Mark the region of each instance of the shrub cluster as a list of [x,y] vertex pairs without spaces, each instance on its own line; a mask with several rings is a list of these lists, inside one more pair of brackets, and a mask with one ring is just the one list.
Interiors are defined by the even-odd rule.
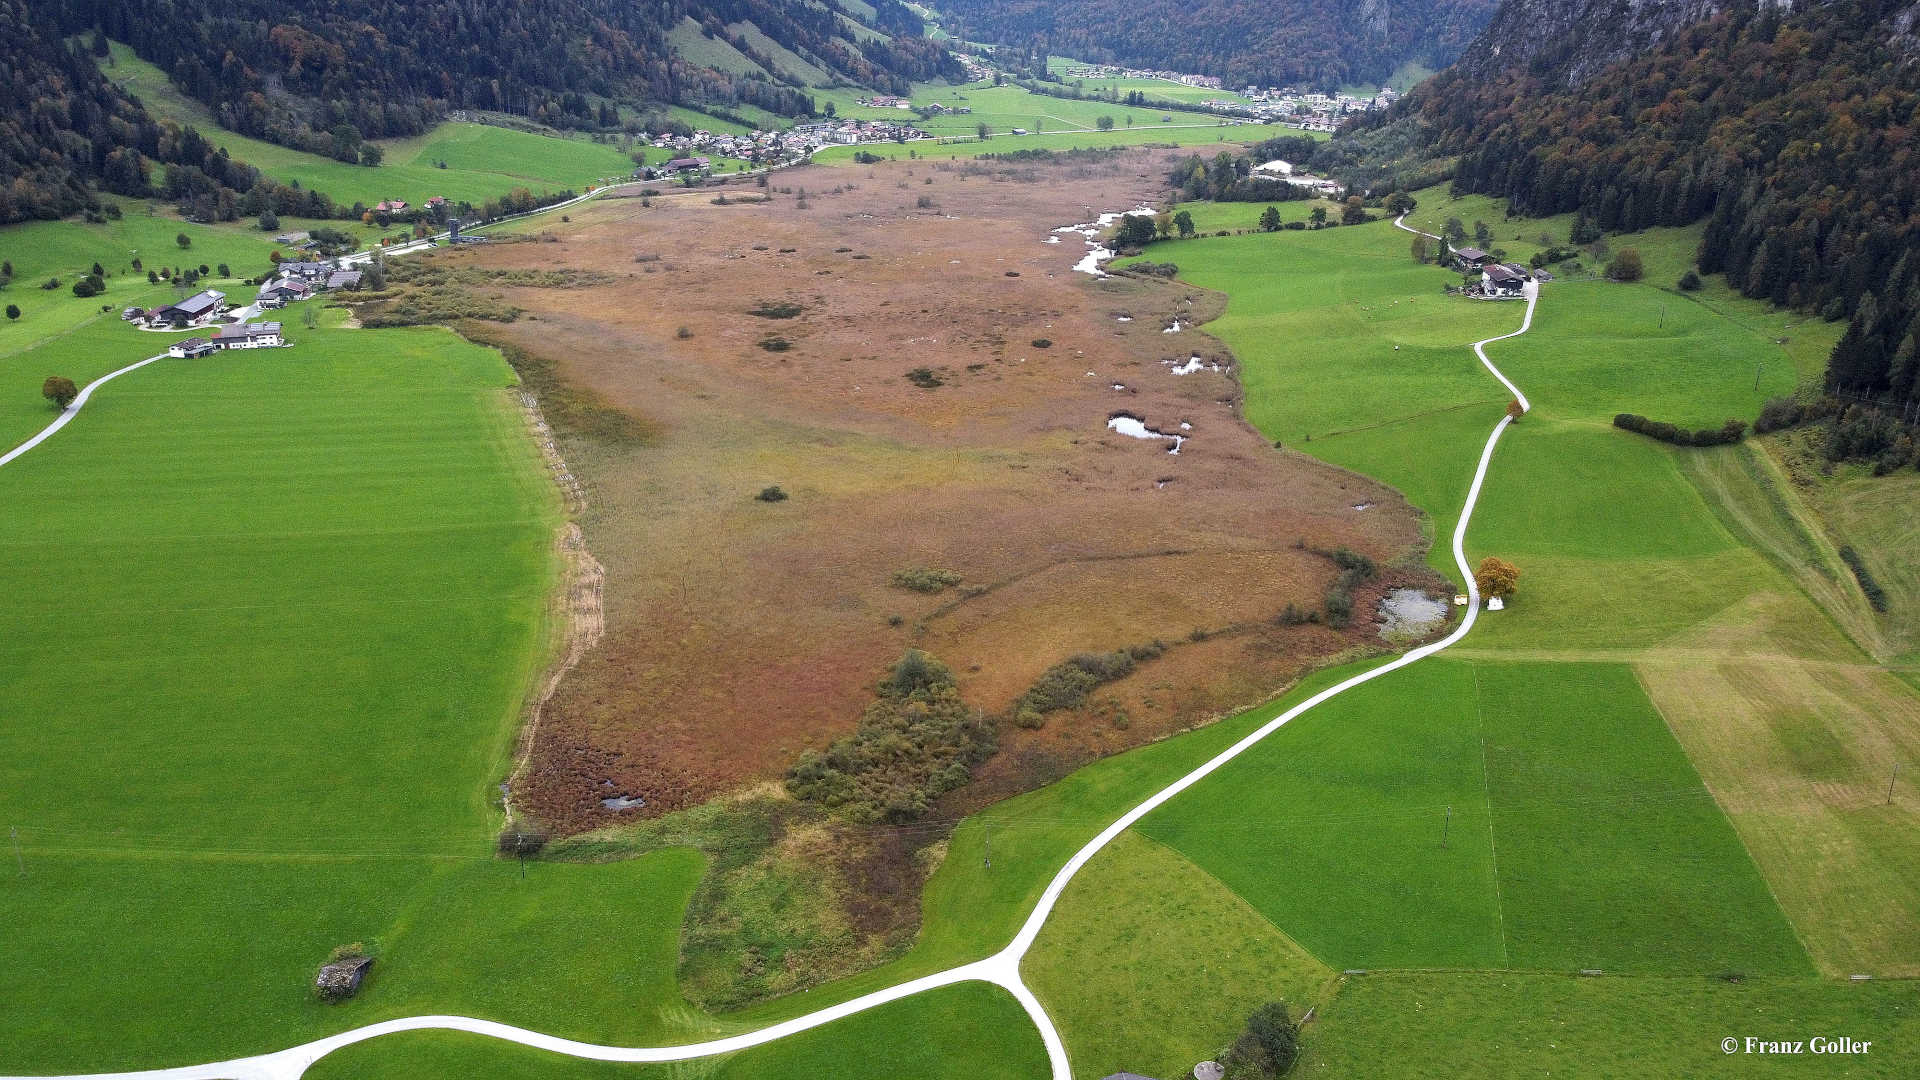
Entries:
[[928,594],[935,594],[960,583],[962,576],[959,572],[948,569],[930,568],[916,568],[893,572],[889,584],[897,587]]
[[1871,573],[1855,549],[1848,545],[1839,548],[1838,554],[1853,573],[1870,605],[1876,612],[1885,612],[1888,608],[1888,599],[1883,588]]
[[1157,640],[1110,652],[1077,654],[1047,669],[1014,704],[1012,714],[1016,725],[1027,728],[1041,728],[1047,713],[1083,706],[1093,689],[1129,675],[1139,663],[1157,658],[1164,653],[1168,646]]
[[1297,1062],[1299,1054],[1299,1028],[1283,1002],[1272,1002],[1258,1008],[1249,1016],[1245,1030],[1222,1057],[1229,1080],[1270,1080],[1286,1075]]
[[803,306],[792,302],[775,303],[762,302],[759,306],[748,310],[748,314],[766,319],[790,319],[799,316],[804,310]]
[[920,650],[909,649],[878,686],[876,700],[867,707],[854,734],[835,741],[824,752],[809,751],[787,772],[786,785],[795,797],[838,810],[858,823],[903,822],[919,817],[939,795],[968,783],[972,771],[998,749],[993,723],[962,701],[949,668]]
[[1129,272],[1163,278],[1172,278],[1178,275],[1179,269],[1175,263],[1141,262],[1130,265],[1126,268]]
[[[1378,568],[1372,559],[1361,553],[1343,547],[1334,550],[1310,549],[1334,562],[1343,571],[1329,587],[1324,599],[1325,623],[1333,629],[1344,629],[1351,625],[1354,609],[1354,592],[1357,587],[1377,574]],[[1299,546],[1306,547],[1303,540]]]
[[1622,413],[1615,416],[1613,423],[1618,428],[1643,434],[1661,441],[1676,445],[1701,447],[1732,444],[1740,441],[1746,433],[1747,425],[1745,421],[1730,418],[1719,429],[1701,429],[1690,431],[1667,422],[1653,421],[1636,414]]

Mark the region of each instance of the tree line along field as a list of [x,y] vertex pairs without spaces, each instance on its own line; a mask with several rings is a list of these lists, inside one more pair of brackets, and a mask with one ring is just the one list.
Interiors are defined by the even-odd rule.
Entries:
[[376,168],[344,163],[222,129],[204,105],[181,94],[158,68],[139,59],[125,45],[115,42],[106,69],[109,78],[140,98],[155,116],[197,128],[209,140],[279,182],[325,192],[341,207],[399,199],[418,206],[434,195],[478,205],[520,187],[538,194],[565,189],[582,190],[609,177],[627,177],[634,164],[618,146],[583,139],[544,135],[481,124],[447,122],[424,135],[381,142],[386,157]]

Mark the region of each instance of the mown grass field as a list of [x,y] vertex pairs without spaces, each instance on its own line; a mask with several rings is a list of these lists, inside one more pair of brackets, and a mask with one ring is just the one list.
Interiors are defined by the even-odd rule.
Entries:
[[[1126,1070],[1151,1076],[1179,1076],[1232,1043],[1250,1012],[1269,1001],[1284,999],[1297,1017],[1313,1006],[1330,986],[1333,974],[1232,891],[1176,852],[1134,831],[1123,834],[1073,881],[1024,964],[1034,988],[1073,1049],[1076,1073],[1096,1077]],[[1205,937],[1167,932],[1169,927],[1205,927]]]
[[472,123],[446,123],[421,136],[382,142],[385,158],[377,168],[348,164],[221,129],[207,107],[177,91],[158,68],[139,59],[125,45],[114,43],[106,76],[139,97],[156,116],[196,127],[206,138],[279,182],[322,191],[343,207],[358,202],[368,206],[395,198],[418,206],[433,194],[478,205],[520,187],[539,193],[566,189],[581,190],[608,177],[627,177],[634,165],[618,145],[543,135]]
[[1624,666],[1460,663],[1443,658],[1369,684],[1320,707],[1140,826],[1218,877],[1334,969],[1484,967],[1571,971],[1582,968],[1671,973],[1727,969],[1809,975],[1806,959],[1734,834]]
[[[664,859],[595,872],[542,865],[523,882],[491,856],[491,786],[504,772],[521,696],[545,654],[556,501],[507,388],[512,376],[496,355],[436,330],[361,332],[293,329],[294,347],[155,364],[105,388],[56,439],[0,470],[0,501],[32,509],[0,524],[8,585],[0,692],[14,721],[0,730],[0,815],[18,829],[22,868],[0,890],[7,924],[40,927],[0,975],[0,1004],[14,1025],[0,1068],[28,1072],[182,1063],[279,1046],[391,1008],[409,1012],[448,992],[505,1010],[534,996],[529,952],[558,955],[650,911],[665,935],[593,961],[608,993],[671,954],[678,912],[699,861]],[[336,945],[357,940],[375,945],[392,979],[346,1011],[321,1009],[305,991],[314,964]]]
[[[1552,1076],[1661,1080],[1671,1077],[1836,1076],[1854,1078],[1890,1078],[1911,1075],[1913,1039],[1920,1036],[1920,997],[1909,983],[1850,984],[1769,979],[1730,983],[1709,977],[1584,978],[1509,973],[1400,973],[1349,979],[1310,1030],[1310,1048],[1296,1075],[1332,1078],[1400,1077],[1423,1080],[1471,1075],[1499,1080]],[[1864,1054],[1772,1056],[1722,1050],[1724,1037],[1782,1040],[1849,1037],[1873,1043]]]

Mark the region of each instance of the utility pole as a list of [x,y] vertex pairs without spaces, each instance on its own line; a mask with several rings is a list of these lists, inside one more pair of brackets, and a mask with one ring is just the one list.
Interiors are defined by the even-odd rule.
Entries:
[[1443,835],[1441,847],[1446,848],[1448,845],[1448,839],[1450,832],[1451,806],[1446,806],[1445,817],[1443,824]]
[[24,864],[19,842],[17,826],[10,826],[10,833],[20,876],[25,876]]
[[984,867],[990,869],[991,867],[991,825],[989,823],[985,825],[985,848]]
[[1663,329],[1664,327],[1664,321],[1666,306],[1663,301],[1661,308],[1659,327]]
[[1887,798],[1887,804],[1891,806],[1893,799],[1893,793],[1898,771],[1898,763],[1894,763],[1890,777]]
[[1757,392],[1760,388],[1761,376],[1764,369],[1764,362],[1760,362],[1756,367],[1756,375],[1753,389]]

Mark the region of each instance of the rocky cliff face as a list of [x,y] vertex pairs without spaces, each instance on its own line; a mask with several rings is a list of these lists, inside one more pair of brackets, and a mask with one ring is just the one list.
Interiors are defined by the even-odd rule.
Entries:
[[1564,87],[1577,87],[1617,61],[1649,52],[1674,31],[1710,18],[1731,6],[1726,0],[1509,0],[1455,65],[1457,71],[1484,80],[1532,66]]

